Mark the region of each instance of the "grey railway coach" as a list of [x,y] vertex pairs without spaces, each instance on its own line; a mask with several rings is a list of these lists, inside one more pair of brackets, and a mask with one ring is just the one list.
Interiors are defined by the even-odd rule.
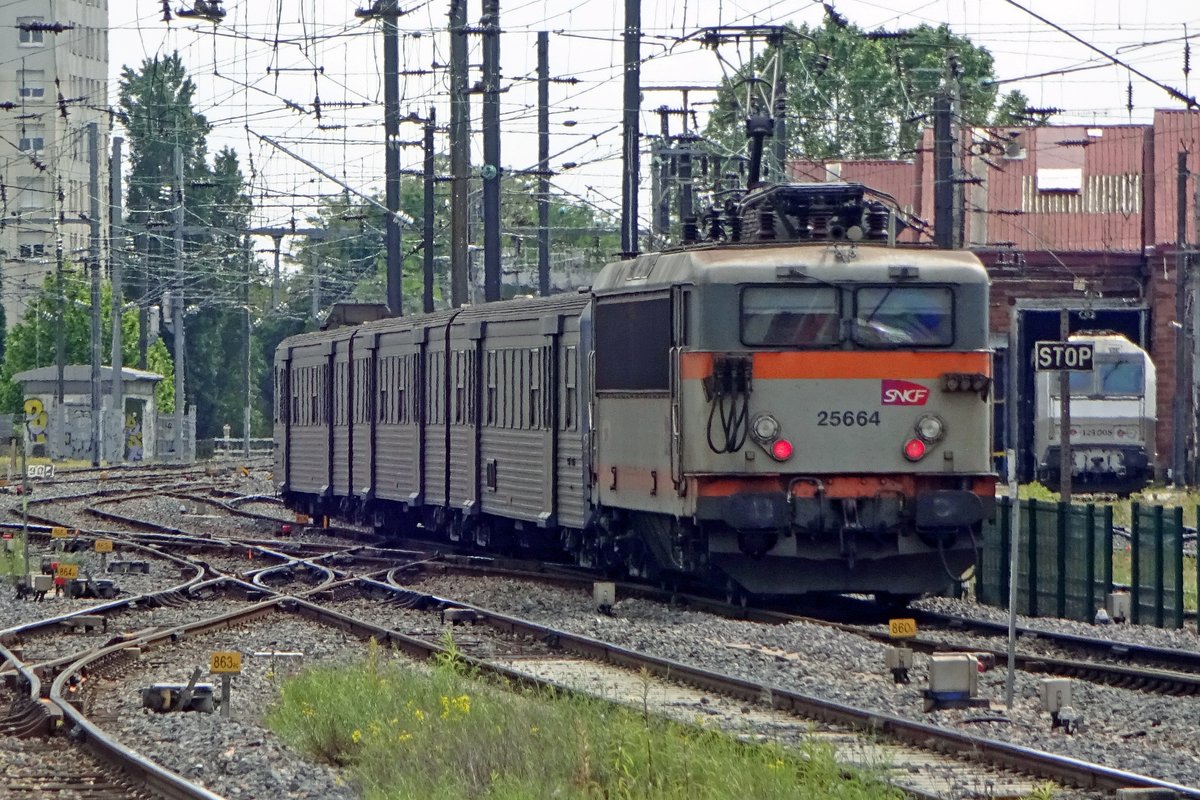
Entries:
[[298,510],[369,522],[382,531],[429,533],[492,547],[532,548],[566,554],[584,565],[771,596],[845,590],[906,597],[943,588],[969,568],[975,556],[974,537],[993,502],[995,478],[991,471],[991,355],[987,348],[988,281],[984,269],[971,253],[886,246],[875,214],[848,217],[838,241],[716,243],[615,262],[604,268],[590,292],[539,299],[520,299],[291,337],[276,352],[276,478],[285,501]]

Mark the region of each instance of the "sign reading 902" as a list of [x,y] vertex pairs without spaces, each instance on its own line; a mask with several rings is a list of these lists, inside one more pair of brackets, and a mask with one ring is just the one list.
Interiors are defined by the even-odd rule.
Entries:
[[1034,352],[1034,365],[1036,370],[1062,370],[1091,371],[1093,367],[1094,348],[1092,344],[1083,342],[1041,341],[1035,343]]

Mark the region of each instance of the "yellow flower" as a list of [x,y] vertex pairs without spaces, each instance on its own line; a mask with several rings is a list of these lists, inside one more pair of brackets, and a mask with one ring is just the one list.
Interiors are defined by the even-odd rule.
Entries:
[[440,699],[442,711],[440,716],[444,719],[448,717],[450,713],[450,698],[443,696]]
[[390,725],[394,726],[398,725],[399,720],[397,719],[399,718],[392,718],[389,722]]
[[415,709],[414,714],[415,718],[419,721],[424,721],[426,717],[425,712],[421,709],[417,708],[419,709]]
[[378,736],[381,732],[381,726],[378,721],[372,720],[368,725],[368,733],[373,736]]
[[302,715],[308,718],[311,718],[315,716],[315,710],[309,703],[305,702],[302,705],[301,711]]
[[767,765],[771,769],[780,769],[785,766],[785,762],[781,759],[777,759],[773,764]]
[[397,742],[403,743],[412,740],[413,736],[410,732],[406,731],[402,731],[397,737]]
[[530,727],[530,734],[532,735],[536,735],[539,731],[540,730],[538,726],[535,725]]
[[353,742],[356,744],[360,742],[362,738],[362,732],[356,728],[352,733],[351,737]]
[[454,699],[453,704],[454,708],[464,715],[470,712],[470,700],[469,696],[464,694]]

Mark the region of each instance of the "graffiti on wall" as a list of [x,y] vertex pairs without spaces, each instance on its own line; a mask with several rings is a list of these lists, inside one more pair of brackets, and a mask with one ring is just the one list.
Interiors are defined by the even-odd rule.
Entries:
[[126,414],[124,431],[125,443],[125,458],[129,461],[142,461],[144,457],[143,434],[141,414],[135,411]]
[[42,401],[37,398],[31,398],[24,401],[25,424],[28,441],[37,444],[43,444],[47,443],[48,414]]

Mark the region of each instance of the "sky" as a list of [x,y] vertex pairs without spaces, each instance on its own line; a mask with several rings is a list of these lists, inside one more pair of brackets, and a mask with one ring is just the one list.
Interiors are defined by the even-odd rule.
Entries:
[[[255,136],[266,135],[361,192],[382,192],[382,36],[377,23],[355,18],[356,3],[343,0],[226,0],[227,17],[218,25],[181,19],[162,22],[162,0],[110,0],[110,102],[114,103],[121,66],[178,50],[198,86],[196,106],[212,125],[210,152],[227,145],[238,151],[256,203],[255,225],[303,224],[317,195],[340,192],[340,186]],[[576,78],[576,84],[554,82],[551,88],[551,163],[554,188],[609,212],[620,210],[623,3],[619,0],[501,0],[502,162],[518,170],[536,166],[535,32],[549,30],[551,78]],[[1035,106],[1064,109],[1053,121],[1110,124],[1149,121],[1154,108],[1183,108],[1179,100],[1006,0],[842,0],[833,4],[839,13],[866,30],[945,24],[991,52],[1003,90],[1021,89]],[[707,25],[820,24],[826,9],[814,0],[642,0],[642,131],[658,131],[657,106],[681,104],[682,94],[660,87],[716,85],[723,73],[716,55],[683,38]],[[1181,0],[1099,0],[1073,3],[1020,0],[1021,5],[1158,81],[1191,96],[1200,95],[1200,75],[1184,76],[1184,36],[1192,36],[1192,64],[1200,67],[1200,4]],[[442,126],[449,120],[446,86],[448,0],[401,0],[401,56],[401,93],[403,113],[425,114],[432,105]],[[688,95],[702,125],[710,92],[692,91]],[[402,166],[420,170],[420,147],[402,147]],[[480,52],[478,36],[471,39],[472,82],[477,81]],[[420,125],[403,124],[401,139],[419,141]],[[750,56],[731,47],[721,52],[734,65]],[[468,17],[474,22],[481,16],[480,0],[468,0]],[[482,163],[482,146],[476,132],[472,163]],[[1133,110],[1127,110],[1127,82],[1133,80]],[[439,152],[448,149],[444,132],[436,140]],[[479,107],[476,94],[472,126],[478,129]],[[316,96],[323,106],[319,120],[312,108]]]

